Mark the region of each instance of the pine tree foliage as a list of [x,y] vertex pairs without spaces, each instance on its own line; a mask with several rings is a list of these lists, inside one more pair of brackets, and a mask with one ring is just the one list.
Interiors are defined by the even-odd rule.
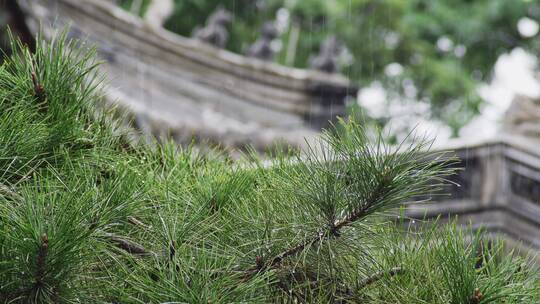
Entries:
[[110,114],[93,110],[100,101],[99,83],[92,52],[80,43],[69,42],[61,35],[49,42],[39,41],[36,53],[32,54],[20,43],[13,43],[14,53],[0,68],[0,301],[7,303],[402,303],[532,303],[539,301],[537,274],[524,259],[505,254],[499,242],[487,247],[481,233],[468,242],[468,233],[452,225],[440,231],[433,225],[406,233],[384,214],[403,203],[436,191],[451,171],[447,166],[452,160],[443,154],[427,153],[428,144],[420,139],[396,148],[371,140],[362,126],[354,122],[341,121],[335,131],[328,131],[301,156],[278,152],[271,161],[263,161],[252,153],[235,162],[218,151],[202,154],[192,147],[181,148],[171,143],[155,145],[127,144],[124,132],[115,127]]

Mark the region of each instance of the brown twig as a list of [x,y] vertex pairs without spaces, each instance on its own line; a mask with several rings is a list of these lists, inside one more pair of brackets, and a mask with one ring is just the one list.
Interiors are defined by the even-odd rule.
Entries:
[[386,275],[390,276],[394,276],[403,272],[403,269],[400,267],[394,267],[387,271],[381,271],[377,272],[370,276],[360,281],[358,285],[358,289],[361,289],[369,285],[370,285],[384,277]]
[[39,80],[34,66],[32,66],[31,78],[33,89],[33,93],[37,101],[37,105],[39,106],[38,111],[41,113],[46,113],[48,110],[47,98],[45,89],[43,85]]
[[49,242],[48,237],[46,233],[44,233],[41,237],[41,242],[40,246],[38,250],[36,265],[35,282],[35,286],[38,287],[43,285],[43,279],[45,274],[46,268],[46,263],[47,255],[49,247]]
[[151,253],[145,249],[142,245],[136,243],[123,237],[112,234],[108,233],[110,234],[106,234],[107,237],[113,242],[114,242],[117,247],[122,249],[131,254],[136,255],[150,255]]
[[133,225],[146,229],[149,229],[153,226],[148,225],[144,223],[138,219],[132,216],[128,216],[128,222]]
[[33,71],[31,74],[31,78],[33,86],[34,94],[38,100],[39,103],[41,103],[45,102],[45,98],[46,96],[44,87],[38,80],[36,72]]

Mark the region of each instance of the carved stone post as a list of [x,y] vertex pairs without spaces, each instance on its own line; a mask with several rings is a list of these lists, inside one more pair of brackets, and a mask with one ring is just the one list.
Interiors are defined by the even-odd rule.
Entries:
[[271,46],[272,41],[278,36],[278,33],[273,22],[265,22],[261,29],[261,37],[253,44],[249,48],[247,52],[247,56],[257,58],[262,60],[269,61],[273,60],[275,53]]
[[319,54],[317,56],[310,60],[310,67],[313,69],[323,71],[329,73],[336,73],[340,70],[337,62],[337,58],[342,47],[336,37],[332,35],[322,42],[320,48]]
[[511,105],[506,113],[504,121],[504,127],[509,132],[540,139],[540,98],[533,98],[522,95],[516,95],[513,100]]
[[144,17],[145,20],[151,27],[158,28],[162,27],[167,20],[172,14],[174,10],[174,4],[173,0],[152,0],[148,7]]
[[232,21],[232,14],[223,8],[218,8],[208,19],[205,27],[200,29],[196,29],[193,36],[195,38],[220,48],[224,48],[228,40],[229,34],[227,29],[227,25]]

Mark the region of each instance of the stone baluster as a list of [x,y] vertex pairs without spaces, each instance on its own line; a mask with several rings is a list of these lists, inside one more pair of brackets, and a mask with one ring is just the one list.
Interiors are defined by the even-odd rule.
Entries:
[[514,98],[504,117],[504,126],[506,131],[538,139],[540,139],[540,99],[518,94]]
[[169,19],[172,14],[174,10],[174,0],[152,0],[149,5],[144,16],[145,21],[152,27],[159,28],[163,26],[165,22]]
[[223,8],[218,8],[208,19],[205,27],[195,30],[193,37],[200,40],[213,45],[220,48],[224,48],[228,40],[229,34],[227,29],[227,25],[232,21],[232,14]]
[[278,37],[278,32],[273,22],[265,22],[261,29],[261,37],[256,40],[248,49],[246,55],[250,57],[256,58],[267,61],[272,61],[276,52],[273,49],[271,44],[274,39]]
[[310,67],[313,69],[330,73],[335,73],[339,72],[338,59],[339,54],[342,49],[342,45],[341,44],[336,37],[332,35],[326,39],[321,43],[319,54],[315,57],[310,60]]

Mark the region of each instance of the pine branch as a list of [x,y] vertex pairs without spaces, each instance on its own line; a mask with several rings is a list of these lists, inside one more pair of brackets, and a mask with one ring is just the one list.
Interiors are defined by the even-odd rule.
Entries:
[[46,263],[47,255],[49,247],[49,242],[47,234],[44,233],[41,237],[41,244],[38,250],[36,265],[35,282],[35,287],[38,288],[42,286],[43,284],[43,279],[45,274],[46,268]]
[[124,250],[129,253],[135,255],[149,255],[152,253],[147,250],[141,245],[127,239],[123,237],[109,233],[105,235],[113,242],[114,242],[117,247]]
[[6,185],[0,183],[0,195],[4,195],[8,196],[13,199],[22,200],[22,197],[12,189]]
[[128,216],[128,222],[133,225],[136,226],[140,227],[144,229],[149,229],[153,226],[148,225],[144,223],[138,219],[132,216]]
[[32,72],[31,74],[31,78],[33,86],[34,94],[40,106],[40,112],[47,112],[46,95],[44,87],[39,81],[37,77],[36,72]]
[[257,273],[263,272],[269,269],[277,267],[282,261],[303,251],[304,249],[316,244],[331,236],[339,237],[341,229],[352,224],[367,215],[368,210],[378,201],[384,196],[384,192],[392,180],[389,170],[385,170],[382,176],[380,183],[361,207],[354,210],[341,219],[337,221],[332,225],[326,227],[320,230],[318,234],[284,251],[273,258],[268,265],[264,265],[261,261],[262,257],[257,256],[256,266],[251,268],[246,271],[246,279]]
[[387,271],[381,271],[377,272],[370,276],[362,280],[358,285],[358,289],[361,289],[369,285],[370,285],[384,277],[386,275],[390,276],[394,276],[403,272],[403,269],[400,267],[394,267]]
[[475,288],[473,295],[469,298],[468,303],[469,304],[478,304],[482,301],[484,297],[483,293],[478,289],[480,288]]
[[390,174],[388,169],[386,169],[383,174],[380,182],[377,187],[372,193],[368,200],[359,208],[350,213],[344,218],[334,223],[333,229],[338,233],[343,228],[351,224],[364,217],[369,209],[374,206],[376,202],[380,200],[385,195],[385,191],[387,187],[391,182],[393,177]]

